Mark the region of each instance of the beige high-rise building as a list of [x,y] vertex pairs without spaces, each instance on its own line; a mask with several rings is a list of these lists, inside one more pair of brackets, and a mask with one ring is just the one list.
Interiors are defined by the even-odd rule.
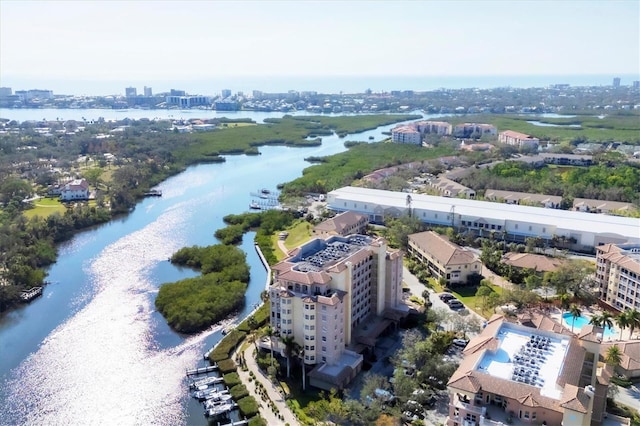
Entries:
[[615,309],[622,311],[629,309],[640,309],[640,244],[607,244],[596,247],[596,279],[600,289],[600,299]]
[[388,249],[386,241],[382,238],[359,235],[334,236],[324,239],[314,239],[290,252],[289,257],[273,267],[274,281],[269,290],[271,305],[271,325],[280,336],[291,336],[297,344],[304,349],[304,364],[317,367],[309,374],[311,385],[323,388],[342,388],[351,381],[360,370],[363,362],[362,355],[348,348],[355,340],[355,330],[373,318],[382,316],[388,311],[401,310],[404,305],[402,301],[402,252]]

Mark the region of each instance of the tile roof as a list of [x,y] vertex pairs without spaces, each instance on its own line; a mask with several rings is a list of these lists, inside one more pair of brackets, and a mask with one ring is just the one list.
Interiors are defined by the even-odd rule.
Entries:
[[515,267],[533,269],[540,272],[554,271],[563,263],[561,260],[542,255],[527,253],[518,253],[510,252],[503,256],[503,263],[514,266]]
[[443,265],[451,265],[468,264],[477,260],[475,254],[450,242],[447,238],[432,231],[418,233],[409,235],[409,241],[413,243],[425,252],[430,254]]

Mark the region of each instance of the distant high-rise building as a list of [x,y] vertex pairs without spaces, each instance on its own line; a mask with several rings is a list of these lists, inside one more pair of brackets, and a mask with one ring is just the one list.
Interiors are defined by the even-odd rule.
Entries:
[[7,97],[12,95],[12,88],[8,87],[0,87],[0,98],[2,98]]
[[230,97],[232,92],[228,89],[223,89],[221,92],[221,96],[224,98]]
[[171,89],[170,92],[170,96],[186,96],[186,92],[183,90]]
[[125,93],[126,97],[136,97],[137,95],[137,89],[134,87],[129,87],[125,88]]
[[613,80],[613,87],[616,88],[620,87],[621,79],[619,77],[615,77]]
[[640,81],[638,80],[634,81],[633,82],[633,88],[635,89],[639,89],[640,87]]
[[144,96],[147,97],[151,97],[153,96],[152,92],[152,88],[150,87],[144,86]]

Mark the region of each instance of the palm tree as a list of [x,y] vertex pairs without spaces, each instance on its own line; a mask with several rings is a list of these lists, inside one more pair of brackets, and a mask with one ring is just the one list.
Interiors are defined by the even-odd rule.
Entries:
[[629,321],[625,312],[620,312],[615,318],[617,325],[620,329],[620,336],[619,340],[622,340],[622,334],[623,330],[629,326]]
[[629,323],[628,326],[630,330],[629,337],[631,339],[636,328],[640,328],[640,310],[639,312],[636,308],[626,311],[626,316]]
[[610,312],[604,310],[601,314],[597,314],[592,317],[589,323],[600,327],[607,328],[613,328],[614,325],[613,316]]
[[274,355],[273,350],[273,336],[275,335],[275,331],[271,326],[267,326],[265,333],[269,338],[270,343],[271,355],[271,366],[273,366]]
[[589,322],[589,324],[591,324],[597,327],[602,327],[603,325],[602,315],[598,314],[594,314],[591,318]]
[[290,358],[292,357],[294,350],[296,344],[292,336],[287,335],[283,337],[282,336],[281,341],[285,345],[284,352],[287,362],[287,378],[291,377],[290,376]]
[[613,345],[608,348],[608,349],[605,356],[605,363],[614,367],[618,366],[621,363],[622,353],[620,349],[617,345]]
[[581,316],[581,311],[579,307],[575,304],[571,304],[569,311],[572,317],[572,323],[571,332],[573,333],[574,328],[575,320]]

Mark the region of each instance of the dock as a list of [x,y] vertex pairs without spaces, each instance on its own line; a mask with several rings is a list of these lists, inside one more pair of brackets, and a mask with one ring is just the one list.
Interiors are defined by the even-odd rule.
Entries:
[[192,376],[204,374],[219,370],[217,364],[215,364],[210,366],[200,368],[192,369],[187,369],[186,372],[187,377]]
[[248,425],[249,421],[247,419],[243,419],[243,420],[236,421],[232,421],[229,423],[222,424],[219,422],[217,422],[217,426],[239,426]]
[[162,196],[162,192],[161,190],[153,189],[144,193],[144,196],[151,196],[160,197]]
[[20,294],[20,299],[24,302],[28,302],[43,294],[43,287],[39,286],[40,287],[34,287],[30,289],[22,291]]

